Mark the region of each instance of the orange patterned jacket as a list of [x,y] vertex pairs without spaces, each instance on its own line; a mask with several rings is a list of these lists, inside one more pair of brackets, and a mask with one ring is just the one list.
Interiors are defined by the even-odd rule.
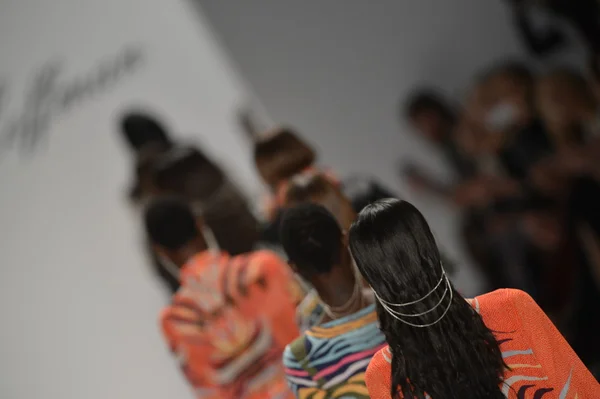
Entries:
[[[510,369],[505,372],[503,385],[499,386],[507,398],[580,399],[600,399],[600,386],[595,379],[550,320],[529,295],[519,290],[503,289],[471,299],[471,304],[482,317],[487,327],[494,331],[500,346],[504,360]],[[385,347],[374,356],[367,370],[366,382],[371,399],[391,399],[391,355],[389,347]]]
[[281,358],[285,346],[299,335],[295,319],[295,309],[301,293],[288,266],[273,253],[262,251],[231,257],[225,253],[215,254],[206,251],[195,256],[182,268],[181,287],[174,296],[171,304],[161,313],[161,323],[168,345],[178,359],[185,375],[192,386],[197,397],[204,399],[286,399],[294,397],[287,387]]

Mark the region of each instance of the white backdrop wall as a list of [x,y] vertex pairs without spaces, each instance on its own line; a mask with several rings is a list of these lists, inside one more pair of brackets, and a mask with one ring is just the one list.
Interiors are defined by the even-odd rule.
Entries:
[[[166,301],[165,291],[151,274],[139,248],[139,222],[124,198],[131,169],[130,159],[117,133],[116,118],[121,111],[137,104],[157,112],[173,130],[190,140],[197,140],[228,168],[252,195],[259,187],[234,117],[236,108],[245,98],[245,91],[189,3],[179,0],[117,0],[95,1],[55,0],[2,1],[0,5],[0,128],[1,150],[0,173],[0,263],[2,267],[0,285],[0,397],[8,399],[44,398],[53,399],[78,398],[95,399],[118,398],[181,398],[192,397],[162,339],[157,324],[157,314]],[[44,65],[46,83],[44,101],[27,100],[33,84]],[[40,132],[40,139],[29,152],[33,131]]]
[[[507,0],[389,0],[369,1],[347,0],[307,0],[303,1],[261,0],[238,2],[215,0],[190,0],[201,7],[243,75],[273,118],[296,127],[319,148],[323,163],[344,175],[357,173],[374,175],[415,202],[428,218],[445,250],[462,266],[469,264],[457,235],[456,212],[424,196],[414,196],[398,177],[398,160],[413,160],[445,176],[444,164],[437,153],[413,135],[399,115],[399,101],[418,85],[431,85],[457,101],[462,97],[476,72],[496,61],[508,58],[529,60],[513,27]],[[550,59],[546,63],[582,65],[582,48],[572,36],[571,46]],[[466,294],[473,294],[482,289],[476,276],[466,267],[462,267],[455,281]],[[542,25],[553,20],[537,11],[535,21]]]

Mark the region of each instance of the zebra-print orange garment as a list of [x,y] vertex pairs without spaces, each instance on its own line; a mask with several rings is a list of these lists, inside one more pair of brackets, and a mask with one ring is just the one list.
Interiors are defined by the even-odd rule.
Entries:
[[286,345],[298,336],[299,332],[295,320],[295,309],[300,291],[287,265],[271,252],[263,251],[232,257],[223,253],[216,255],[207,251],[197,255],[182,269],[181,288],[174,296],[171,304],[162,312],[161,320],[164,333],[170,347],[180,361],[181,366],[197,397],[204,399],[267,399],[276,398],[287,399],[293,397],[286,384],[281,358]]
[[[504,289],[477,297],[470,301],[475,310],[480,313],[486,326],[493,331],[499,343],[505,363],[509,368],[505,373],[503,382],[500,388],[507,398],[566,399],[600,399],[600,386],[560,333],[546,315],[529,295],[521,291],[509,289]],[[374,356],[367,370],[366,381],[371,399],[391,399],[391,355],[389,347],[385,347]]]

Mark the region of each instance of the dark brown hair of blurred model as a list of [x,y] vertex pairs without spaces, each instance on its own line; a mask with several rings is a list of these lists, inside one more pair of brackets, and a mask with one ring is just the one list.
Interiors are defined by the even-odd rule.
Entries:
[[256,141],[254,149],[254,158],[257,169],[264,182],[275,192],[280,184],[305,169],[313,165],[316,159],[316,155],[311,146],[301,139],[296,132],[288,128],[280,128],[275,131]]
[[154,181],[158,192],[162,195],[177,195],[190,202],[193,208],[203,219],[205,223],[212,231],[220,247],[231,255],[235,255],[251,251],[258,240],[257,222],[245,198],[215,163],[198,150],[189,147],[173,149],[165,154],[155,168]]
[[285,197],[284,207],[291,207],[299,205],[303,203],[316,203],[326,208],[336,219],[342,228],[347,231],[356,218],[357,215],[350,201],[344,194],[338,185],[334,184],[327,176],[320,172],[316,171],[293,176],[290,181]]

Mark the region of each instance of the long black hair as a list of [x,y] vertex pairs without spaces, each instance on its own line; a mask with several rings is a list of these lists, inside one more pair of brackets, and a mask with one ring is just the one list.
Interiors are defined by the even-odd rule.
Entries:
[[[386,199],[375,202],[364,209],[350,229],[350,249],[360,271],[379,297],[389,303],[406,303],[415,301],[414,305],[403,307],[400,311],[407,314],[418,314],[435,309],[419,317],[403,317],[408,322],[421,325],[438,322],[430,326],[422,328],[413,327],[395,318],[377,300],[377,311],[381,329],[385,335],[392,354],[392,398],[425,398],[426,393],[435,399],[504,398],[500,388],[505,367],[498,343],[479,315],[444,278],[440,254],[425,218],[414,206],[404,200]],[[421,301],[417,301],[431,293]]]

